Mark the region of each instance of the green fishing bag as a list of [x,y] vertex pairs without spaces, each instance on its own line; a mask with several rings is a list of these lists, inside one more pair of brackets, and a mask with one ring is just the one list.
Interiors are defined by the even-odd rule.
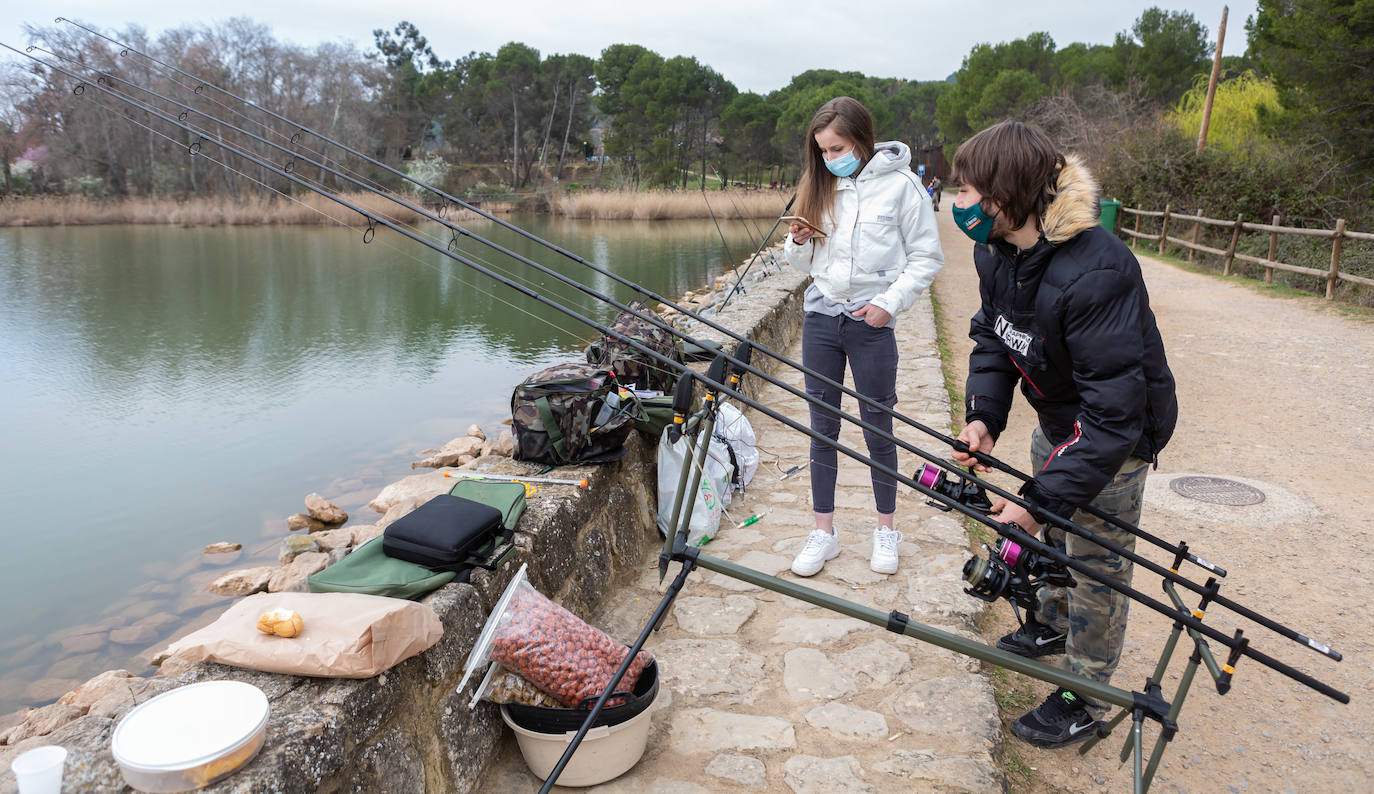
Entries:
[[[308,588],[311,593],[334,592],[360,593],[416,600],[458,577],[465,582],[468,572],[436,571],[419,564],[387,556],[379,537],[362,545],[338,562],[308,578]],[[508,531],[513,530],[526,505],[526,487],[520,483],[462,479],[451,488],[451,495],[488,505],[501,511],[503,528]],[[514,547],[507,538],[495,538],[486,546],[474,552],[473,567],[493,567],[505,561]]]
[[375,595],[415,600],[442,586],[455,578],[455,571],[437,572],[421,565],[387,556],[383,550],[382,537],[378,536],[358,547],[338,562],[307,579],[309,591],[313,593],[339,592]]
[[665,428],[672,423],[674,413],[673,402],[674,396],[671,393],[656,397],[638,398],[635,413],[635,425],[637,429],[656,439],[660,436]]

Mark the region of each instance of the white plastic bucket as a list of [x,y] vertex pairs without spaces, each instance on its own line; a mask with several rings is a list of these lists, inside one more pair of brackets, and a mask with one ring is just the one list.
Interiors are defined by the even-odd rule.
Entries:
[[[588,732],[556,782],[558,786],[577,787],[591,786],[616,778],[634,766],[644,754],[653,710],[652,706],[622,724],[593,728]],[[531,772],[542,780],[547,779],[576,734],[576,730],[561,734],[537,733],[514,724],[503,704],[500,715],[515,733],[523,756]]]

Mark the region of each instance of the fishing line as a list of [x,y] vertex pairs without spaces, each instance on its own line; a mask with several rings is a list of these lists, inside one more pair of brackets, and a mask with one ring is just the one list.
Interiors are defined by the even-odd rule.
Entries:
[[703,180],[701,192],[704,201],[719,236],[728,261],[732,263],[732,267],[738,279],[738,270],[734,264],[735,260],[730,250],[724,234],[707,197]]
[[[209,132],[192,126],[187,117],[188,113],[195,112],[213,123],[219,121],[213,117],[209,117],[198,111],[191,110],[185,105],[155,92],[132,83],[122,78],[116,78],[107,71],[99,70],[84,64],[76,63],[80,68],[96,74],[96,83],[105,85],[113,91],[116,87],[115,82],[121,83],[186,110],[177,116],[178,120],[182,122],[204,141]],[[303,206],[308,207],[322,216],[331,220],[337,220],[328,214],[297,200],[278,188],[272,186],[260,179],[248,175],[245,171],[231,167],[225,162],[220,164],[228,170],[271,192],[290,198]],[[520,281],[528,286],[532,286],[536,283],[532,278],[515,272],[507,268],[502,268],[490,260],[483,257],[478,253],[469,251],[468,254],[485,265],[500,270],[503,274]],[[387,209],[383,208],[376,211],[384,215],[393,222],[411,229],[421,234],[428,234],[418,226],[407,221],[398,214],[388,214]],[[124,113],[119,113],[100,102],[101,107],[105,108],[107,112],[125,116],[128,120],[160,136],[179,147],[185,145],[157,132],[147,125],[141,123]],[[119,93],[115,92],[115,96],[134,108],[142,109],[146,112],[156,112],[157,109]],[[477,291],[513,307],[509,302],[498,298],[493,294],[474,286]],[[570,336],[579,336],[576,331],[554,325],[558,329]],[[313,180],[324,192],[331,189],[321,180]],[[431,220],[427,215],[413,208],[408,208],[420,217]],[[450,246],[458,245],[459,239],[455,236],[448,241]],[[54,54],[34,45],[31,49],[47,53]],[[408,258],[418,262],[424,262],[411,254],[407,254]],[[251,135],[252,134],[227,124],[232,129]],[[282,169],[288,173],[294,170],[289,167],[289,160],[288,165]],[[63,61],[72,62],[72,59],[58,55]],[[538,316],[524,310],[527,316],[536,317]],[[392,197],[382,194],[383,198],[394,201]],[[437,270],[440,270],[431,263],[424,263]],[[323,166],[321,170],[328,170],[328,166]],[[348,226],[341,221],[340,225]],[[401,251],[393,246],[393,250]],[[551,321],[543,320],[551,325]],[[374,194],[381,192],[373,190]],[[305,177],[308,181],[313,178]]]
[[[301,146],[312,153],[318,154],[321,159],[332,159],[323,153],[309,149],[300,143],[304,130],[288,136],[270,127],[264,122],[250,117],[207,94],[204,89],[211,88],[249,106],[267,113],[289,124],[289,120],[263,108],[256,103],[226,91],[209,82],[83,25],[63,17],[56,17],[55,22],[69,24],[120,48],[119,57],[124,57],[128,52],[134,54],[159,66],[195,81],[197,85],[193,87],[185,84],[164,73],[166,79],[188,91],[222,108],[229,113],[260,126],[293,145]],[[366,180],[366,177],[348,169],[347,165],[341,161],[335,160],[343,168],[360,179]],[[380,183],[372,183],[380,188]]]
[[[270,185],[216,157],[201,149],[195,154],[241,178],[264,188],[319,215],[330,223],[357,232],[365,228],[351,226],[326,212]],[[563,335],[576,338],[580,331],[559,324],[552,320],[538,315],[474,282],[468,286],[474,291],[521,314],[543,323]],[[107,113],[121,116],[127,121],[170,143],[185,149],[185,144],[127,114],[120,113],[94,96],[89,101]],[[446,272],[444,267],[417,257],[411,249],[404,249],[384,240],[378,244],[400,256],[438,273]],[[354,274],[340,280],[362,280],[362,274]],[[484,261],[483,264],[498,270],[498,266]],[[522,278],[516,274],[505,273],[513,279]],[[416,227],[397,221],[391,221],[403,226]],[[416,234],[424,234],[417,230]]]
[[[831,446],[871,468],[897,480],[965,515],[988,525],[1000,534],[1059,562],[1068,568],[1083,573],[1090,578],[1097,580],[1097,576],[1083,565],[1033,538],[1013,525],[1004,525],[993,521],[984,515],[941,493],[934,491],[899,473],[827,438],[822,436],[763,405],[747,398],[737,392],[709,379],[703,379],[711,387],[720,389],[766,415],[801,433]],[[1233,649],[1236,656],[1249,656],[1292,678],[1339,699],[1344,696],[1306,675],[1250,648],[1244,641],[1231,639],[1188,615],[1165,606],[1157,601],[1128,587],[1119,586],[1115,582],[1098,580],[1110,589],[1116,590],[1153,609],[1173,618],[1178,622],[1190,627],[1204,635],[1212,638]],[[388,221],[343,199],[316,188],[288,172],[284,175],[291,181],[316,192],[369,219],[369,230],[373,229],[372,224],[379,220],[386,226],[453,259],[469,266],[569,316],[605,333],[612,333],[606,327],[548,299],[453,252],[447,252],[420,235],[411,233]],[[674,367],[681,366],[630,338],[623,338],[626,343],[643,353]],[[1140,561],[1148,568],[1191,589],[1198,588],[1196,584],[1175,574],[1171,575],[1161,573],[1157,568],[1147,561]],[[1285,628],[1273,629],[1282,633],[1286,631],[1315,649],[1330,652],[1325,646],[1318,647],[1314,642]],[[275,168],[249,153],[238,151],[239,156],[249,160],[262,167]],[[929,459],[942,468],[950,468],[948,464],[933,458],[923,451],[913,448],[917,454]],[[96,88],[132,105],[133,101],[109,91],[97,83]],[[190,132],[194,131],[184,125],[162,116],[165,120]],[[739,361],[736,365],[747,371],[756,371],[750,366]],[[234,152],[232,146],[221,141],[217,141],[221,147]],[[45,64],[48,68],[73,76],[63,70],[49,64]],[[892,437],[874,428],[872,430],[882,436]],[[1091,537],[1089,532],[1089,537],[1105,547],[1111,546]],[[1242,615],[1249,611],[1240,608],[1235,610]],[[1208,596],[1215,596],[1215,589],[1206,592]],[[893,438],[895,442],[906,448],[905,443]],[[1213,603],[1222,603],[1221,598],[1216,596]],[[1259,622],[1273,623],[1262,617]],[[605,301],[615,303],[611,299],[601,296]],[[428,215],[422,210],[414,210],[423,215]],[[721,354],[725,358],[733,360],[729,355]],[[848,417],[852,421],[859,424],[859,420]],[[996,492],[1001,491],[993,485],[992,490]],[[789,390],[786,384],[777,384]],[[1073,524],[1065,527],[1071,531]],[[536,263],[530,262],[533,266],[540,267]],[[510,225],[497,220],[505,226]],[[802,394],[804,398],[810,397]]]

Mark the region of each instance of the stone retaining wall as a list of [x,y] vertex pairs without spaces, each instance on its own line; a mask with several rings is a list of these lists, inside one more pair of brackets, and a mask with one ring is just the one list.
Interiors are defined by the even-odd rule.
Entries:
[[[654,441],[636,432],[627,445],[627,455],[615,463],[558,470],[558,476],[589,478],[591,487],[566,496],[549,490],[532,497],[517,532],[518,552],[512,564],[495,573],[477,570],[469,583],[448,584],[424,600],[439,616],[446,633],[434,647],[377,677],[363,680],[340,680],[265,674],[213,664],[199,664],[173,677],[156,677],[139,695],[138,702],[181,685],[215,679],[231,679],[255,684],[267,693],[272,709],[266,746],[248,767],[212,788],[212,792],[465,792],[477,790],[483,771],[499,755],[504,728],[496,708],[484,702],[471,712],[466,704],[472,690],[456,692],[464,663],[491,608],[521,563],[528,562],[531,584],[575,613],[586,616],[600,611],[619,585],[634,577],[652,558],[660,542],[655,526],[656,474]],[[64,791],[126,791],[109,747],[115,725],[135,704],[133,698],[88,714],[49,733],[3,749],[0,788],[14,790],[8,759],[31,746],[57,743],[69,749]],[[771,348],[784,349],[800,328],[802,288],[807,280],[795,271],[758,268],[748,279],[749,293],[735,296],[724,313],[708,310],[710,318]],[[687,319],[681,325],[691,335],[727,341],[724,336]],[[488,470],[530,473],[519,464],[507,461]],[[439,479],[434,494],[449,487]]]

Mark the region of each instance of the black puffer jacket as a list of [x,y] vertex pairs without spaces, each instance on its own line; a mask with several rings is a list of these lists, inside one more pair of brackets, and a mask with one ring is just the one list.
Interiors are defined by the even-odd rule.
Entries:
[[1044,216],[1039,244],[1023,253],[1004,241],[974,246],[982,303],[971,324],[970,335],[975,342],[966,389],[966,422],[982,419],[996,438],[1005,427],[1014,387],[1020,380],[1022,392],[1038,414],[1040,427],[1054,448],[1049,460],[1022,492],[1031,505],[1065,517],[1092,501],[1130,455],[1154,462],[1172,435],[1177,417],[1175,387],[1137,259],[1121,241],[1098,225],[1097,187],[1085,168],[1071,158],[1060,174],[1056,194]]

